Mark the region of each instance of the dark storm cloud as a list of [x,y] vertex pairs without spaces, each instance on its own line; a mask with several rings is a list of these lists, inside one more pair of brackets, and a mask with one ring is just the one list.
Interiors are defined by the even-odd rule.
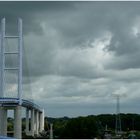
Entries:
[[[135,61],[140,58],[135,57],[135,52],[138,52],[140,43],[139,38],[132,37],[130,31],[136,17],[138,17],[140,12],[139,8],[140,2],[49,2],[1,2],[0,7],[0,13],[1,17],[6,17],[7,21],[7,31],[11,33],[11,32],[15,31],[16,26],[15,25],[15,19],[18,17],[22,17],[24,22],[24,29],[25,35],[31,33],[38,35],[40,39],[43,35],[44,37],[44,32],[47,32],[48,28],[52,28],[56,32],[56,36],[52,36],[51,41],[58,43],[59,47],[65,48],[76,47],[87,47],[82,44],[88,41],[94,41],[94,39],[99,37],[106,31],[111,32],[113,36],[110,44],[106,47],[108,51],[113,51],[117,57],[122,58],[121,63],[117,61],[114,61],[115,63],[108,65],[107,68],[114,68],[123,69],[131,67],[139,67],[139,64]],[[53,72],[54,70],[53,62],[50,60],[54,59],[55,54],[52,49],[54,44],[46,41],[46,42],[40,44],[40,48],[39,46],[35,48],[39,55],[44,52],[43,48],[47,47],[47,53],[42,59],[36,58],[36,54],[32,55],[33,59],[37,61],[36,65],[34,69],[34,75],[41,75]],[[47,68],[44,72],[43,69],[39,70],[43,65],[44,60],[46,61]],[[32,38],[29,48],[34,49],[33,44],[34,42]],[[45,31],[42,26],[43,22],[47,27]],[[129,60],[129,56],[131,57],[133,52],[134,56],[133,59]],[[56,38],[59,36],[61,39],[56,42]],[[126,55],[124,61],[122,55]],[[49,34],[46,37],[46,39],[50,37]],[[63,73],[67,73],[66,68]],[[77,68],[73,71],[79,71]],[[83,73],[78,73],[83,76]],[[87,67],[83,65],[83,67]]]
[[[73,46],[75,46],[74,42],[75,43],[79,44],[84,42],[88,39],[92,39],[101,35],[104,31],[108,30],[112,32],[115,38],[117,39],[120,37],[125,43],[125,35],[127,35],[130,26],[136,16],[138,16],[139,10],[139,2],[134,3],[116,2],[80,2],[78,3],[74,3],[75,5],[75,9],[67,12],[64,14],[61,12],[56,13],[49,16],[49,18],[48,22],[52,24],[53,27],[61,33],[66,41]],[[114,38],[112,41],[114,40],[116,41]],[[53,22],[56,21],[58,22]]]
[[[41,2],[37,1],[33,2],[22,1],[22,2],[17,1],[13,2],[1,1],[0,4],[0,16],[1,18],[4,17],[7,19],[7,29],[9,33],[15,33],[16,28],[15,23],[16,25],[17,18],[21,17],[23,19],[24,23],[24,32],[25,34],[31,32],[33,32],[39,34],[43,33],[42,29],[40,25],[41,22],[39,17],[42,16],[39,14],[43,14],[44,18],[46,18],[47,14],[51,13],[49,12],[54,12],[58,10],[68,10],[69,8],[73,8],[73,4],[68,2]],[[45,15],[44,13],[45,11]]]
[[112,63],[108,64],[110,65],[105,68],[109,69],[108,68],[110,69],[123,70],[134,68],[135,69],[136,69],[140,67],[140,64],[138,60],[140,59],[140,52],[138,51],[140,51],[138,48],[137,52],[134,53],[134,49],[132,52],[130,50],[129,54],[125,55],[127,54],[120,56],[122,55],[117,56],[116,59],[116,61],[115,59]]

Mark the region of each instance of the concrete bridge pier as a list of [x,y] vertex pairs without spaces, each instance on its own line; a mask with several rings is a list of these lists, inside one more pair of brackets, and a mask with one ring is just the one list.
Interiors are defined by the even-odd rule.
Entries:
[[43,108],[42,112],[39,113],[39,123],[40,121],[39,126],[39,132],[42,132],[44,129],[44,110]]
[[14,137],[18,139],[21,139],[22,137],[22,131],[21,127],[22,125],[21,112],[21,108],[23,107],[19,106],[17,106],[15,107],[10,108],[6,107],[0,107],[0,135],[5,136],[7,136],[7,111],[13,109],[14,109]]
[[34,109],[31,109],[31,136],[34,136]]
[[14,137],[18,139],[21,139],[22,137],[22,124],[21,111],[21,106],[16,106],[14,110]]
[[4,136],[7,136],[7,109],[4,107],[0,107],[0,134]]
[[36,110],[34,110],[34,133],[36,136],[37,132],[36,133],[37,129],[36,131],[37,124],[36,119],[37,121],[36,117],[37,119]]
[[[7,111],[12,109],[13,111],[14,109],[14,138],[21,139],[22,137],[22,118],[21,116],[22,106],[18,106],[20,105],[13,107],[0,107],[0,135],[5,136],[7,136]],[[39,110],[26,108],[26,135],[31,136],[35,137],[33,136],[37,135],[38,136],[40,132],[42,132],[44,129],[44,110],[40,111]],[[29,129],[29,112],[31,112],[31,116],[30,121],[31,119],[31,125]]]
[[[30,136],[39,135],[39,133],[43,131],[44,129],[44,110],[41,112],[37,110],[33,109],[28,110],[30,109],[26,108],[26,109],[26,135]],[[31,116],[30,121],[31,119],[31,126],[29,131],[29,112],[30,110],[31,112]]]
[[26,110],[26,128],[25,132],[26,130],[26,135],[32,135],[30,134],[29,125],[29,111],[30,111],[27,107]]
[[35,129],[34,127],[35,131],[35,134],[38,135],[39,135],[39,113],[36,109],[35,114]]

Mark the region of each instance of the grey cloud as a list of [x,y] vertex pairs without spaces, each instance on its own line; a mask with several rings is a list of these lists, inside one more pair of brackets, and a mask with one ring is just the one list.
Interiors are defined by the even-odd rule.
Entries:
[[[36,33],[40,40],[45,34],[38,34],[44,31],[42,27],[42,23],[45,23],[46,29],[45,31],[49,30],[48,28],[53,29],[57,34],[53,36],[46,36],[46,40],[52,39],[50,40],[55,43],[48,44],[50,42],[41,42],[37,44],[41,47],[34,47],[35,40],[31,39],[30,44],[26,42],[25,48],[26,46],[29,51],[29,47],[35,51],[36,48],[36,53],[31,54],[31,60],[34,60],[34,64],[32,65],[34,70],[34,75],[40,75],[52,73],[55,74],[54,69],[58,69],[52,65],[54,65],[55,54],[53,49],[57,42],[58,47],[70,48],[71,47],[82,47],[82,44],[88,40],[93,39],[100,36],[105,30],[110,31],[113,35],[113,39],[112,37],[111,43],[107,48],[108,51],[112,51],[119,55],[126,54],[135,53],[138,49],[139,43],[138,39],[129,37],[129,31],[133,20],[138,14],[139,10],[138,8],[139,2],[132,2],[130,8],[129,3],[121,2],[59,2],[13,2],[15,3],[9,2],[3,2],[1,6],[2,14],[6,13],[10,14],[10,18],[14,17],[15,20],[14,15],[23,15],[24,25],[25,32],[30,32]],[[71,65],[67,65],[71,67],[59,73],[73,73],[72,71],[80,75],[83,75],[82,71],[90,69],[89,70],[87,77],[89,77],[94,74],[91,73],[92,69],[83,64],[79,65],[79,69],[83,68],[80,72],[73,64]],[[109,68],[114,67],[121,68],[122,66],[116,64],[117,65],[110,64]],[[127,68],[129,64],[129,59],[127,63],[122,63],[123,67]],[[40,58],[35,57],[44,53],[45,52],[47,53]],[[117,41],[121,44],[116,48],[115,45]],[[10,6],[12,10],[3,10]],[[41,68],[46,64],[45,70]],[[60,38],[60,40],[56,40],[56,38]],[[136,64],[132,63],[136,68]],[[12,24],[8,27],[13,27]]]
[[43,17],[46,18],[48,13],[53,12],[58,10],[58,11],[62,9],[67,10],[71,8],[75,8],[73,7],[73,3],[67,2],[36,2],[25,2],[21,1],[23,2],[1,2],[0,5],[0,16],[1,18],[4,17],[7,19],[7,31],[10,33],[15,33],[16,29],[16,24],[17,18],[21,17],[23,19],[24,23],[24,32],[25,34],[31,32],[39,34],[42,34],[43,32],[43,31],[40,24],[41,19],[40,18],[43,13]]
[[139,55],[139,50],[136,50],[138,51],[132,54],[128,54],[124,56],[125,55],[120,56],[116,56],[115,60],[110,63],[111,64],[106,65],[106,68],[109,69],[123,70],[132,69],[130,68],[138,69],[140,66],[140,64],[138,60],[140,59],[139,57],[140,53]]
[[[24,64],[23,71],[24,80],[23,78],[24,98],[34,98],[36,102],[42,105],[47,110],[50,115],[73,115],[110,112],[114,112],[115,105],[112,107],[116,100],[112,100],[111,95],[122,86],[127,87],[127,93],[130,98],[126,98],[123,102],[129,108],[131,103],[133,105],[130,111],[136,111],[135,107],[138,106],[138,101],[135,103],[135,99],[139,97],[139,53],[140,51],[139,46],[140,44],[138,32],[135,37],[132,33],[132,28],[136,23],[139,24],[139,20],[135,20],[140,16],[140,2],[47,2],[0,2],[0,15],[1,17],[5,16],[7,21],[7,32],[11,33],[15,33],[16,25],[15,25],[17,17],[23,17],[24,35],[24,53],[23,60]],[[103,48],[105,41],[102,41],[102,36],[107,32],[111,33],[111,38],[108,44]],[[9,73],[8,85],[13,84],[13,79],[14,73]],[[8,65],[11,66],[11,59],[8,57]],[[94,43],[99,39],[99,43]],[[127,110],[129,109],[124,109],[124,113]],[[28,79],[29,76],[32,79]]]

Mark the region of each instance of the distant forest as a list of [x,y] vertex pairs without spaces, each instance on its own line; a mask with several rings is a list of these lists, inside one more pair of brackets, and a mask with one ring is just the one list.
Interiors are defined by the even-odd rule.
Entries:
[[[115,114],[103,114],[99,115],[92,115],[84,117],[70,118],[66,117],[60,118],[52,118],[46,117],[45,120],[45,129],[47,132],[49,124],[52,123],[53,125],[53,130],[54,138],[59,138],[74,139],[72,138],[78,139],[76,138],[81,139],[86,138],[84,139],[91,138],[103,138],[105,128],[107,127],[107,128],[110,132],[114,133],[115,128],[116,116]],[[122,131],[128,132],[128,134],[131,130],[140,131],[140,114],[120,114],[121,118],[121,123]]]
[[[65,117],[61,118],[57,118],[45,117],[45,135],[43,135],[43,138],[49,138],[49,130],[50,124],[53,124],[53,137],[56,139],[85,139],[100,138],[104,138],[105,131],[106,127],[107,129],[111,134],[112,136],[115,135],[115,131],[116,115],[114,114],[103,114],[99,115],[91,115],[83,117],[84,116],[73,118]],[[137,138],[140,138],[140,114],[120,114],[121,119],[121,123],[122,131],[127,135],[122,137],[127,138],[128,135],[131,134],[131,131],[135,132]],[[13,131],[13,118],[8,118],[8,132]],[[25,118],[23,118],[22,121],[22,127],[23,133],[25,130]],[[26,138],[34,138],[32,137],[28,137],[24,135],[23,137]]]

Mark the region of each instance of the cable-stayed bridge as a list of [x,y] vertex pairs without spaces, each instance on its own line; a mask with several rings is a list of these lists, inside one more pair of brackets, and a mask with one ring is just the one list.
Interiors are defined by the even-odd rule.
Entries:
[[[6,21],[4,17],[1,21],[0,43],[0,135],[5,136],[7,136],[7,118],[8,110],[13,110],[14,112],[14,137],[20,139],[22,138],[22,108],[26,108],[26,135],[28,135],[32,136],[37,135],[44,130],[44,110],[39,106],[33,102],[29,100],[23,99],[23,80],[22,76],[23,70],[23,34],[22,23],[22,19],[18,18],[18,35],[15,36],[11,35],[6,35]],[[11,72],[15,72],[16,70],[17,82],[17,93],[16,97],[10,96],[7,97],[6,94],[5,87],[5,83],[6,71]],[[8,51],[5,49],[6,45],[6,39],[10,39],[17,40],[17,49],[13,51],[13,50]],[[17,61],[17,65],[15,66],[7,65],[6,58],[9,55],[16,56]],[[29,125],[29,120],[31,120],[30,124],[30,128]]]

